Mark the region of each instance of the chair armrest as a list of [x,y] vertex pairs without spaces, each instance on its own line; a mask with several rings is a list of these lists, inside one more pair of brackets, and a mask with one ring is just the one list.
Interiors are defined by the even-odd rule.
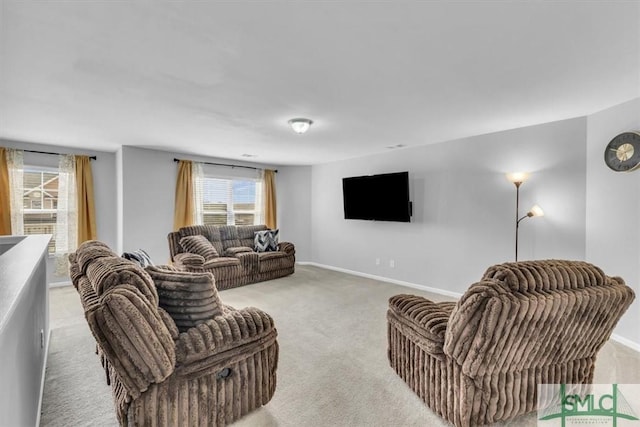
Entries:
[[249,345],[269,344],[274,341],[277,334],[272,317],[259,309],[251,307],[235,310],[226,305],[223,314],[196,326],[181,334],[176,342],[176,366],[181,368],[181,372],[200,370],[227,359]]
[[174,264],[178,269],[193,272],[199,272],[203,271],[203,265],[205,261],[204,257],[200,255],[191,253],[181,253],[174,256]]
[[422,297],[412,295],[400,294],[389,299],[388,321],[410,337],[423,349],[434,356],[443,357],[444,353],[443,349],[446,331],[450,315],[456,302],[434,302]]
[[295,247],[293,243],[289,242],[283,242],[279,243],[279,250],[284,252],[288,254],[289,255],[295,255]]

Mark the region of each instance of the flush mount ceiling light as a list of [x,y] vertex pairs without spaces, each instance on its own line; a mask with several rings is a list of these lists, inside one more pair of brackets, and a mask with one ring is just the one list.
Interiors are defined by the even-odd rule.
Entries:
[[305,133],[313,122],[312,120],[304,118],[295,118],[288,121],[289,124],[296,133],[301,134]]

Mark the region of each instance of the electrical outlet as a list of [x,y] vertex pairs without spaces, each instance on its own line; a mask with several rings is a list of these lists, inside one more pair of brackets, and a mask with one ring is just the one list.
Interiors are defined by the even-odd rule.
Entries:
[[389,267],[391,268],[395,268],[395,260],[391,259],[390,261],[389,259]]
[[375,260],[375,264],[378,265],[380,265],[380,258],[376,258]]

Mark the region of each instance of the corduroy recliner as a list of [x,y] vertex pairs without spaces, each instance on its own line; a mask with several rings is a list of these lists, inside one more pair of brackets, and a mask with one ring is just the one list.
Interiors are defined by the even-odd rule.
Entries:
[[537,384],[584,384],[592,381],[597,352],[609,338],[616,323],[634,299],[634,292],[618,277],[608,277],[597,267],[581,261],[546,260],[501,264],[489,268],[480,281],[472,285],[458,302],[435,303],[424,298],[411,295],[398,295],[390,298],[388,314],[388,357],[392,368],[431,409],[447,421],[457,426],[485,425],[513,418],[537,409]]
[[75,253],[70,255],[70,275],[81,299],[87,321],[97,343],[97,349],[107,373],[107,382],[111,385],[119,423],[123,426],[224,426],[270,401],[275,391],[278,356],[277,332],[272,319],[267,313],[255,308],[234,309],[221,303],[211,273],[178,272],[172,266],[148,267],[145,271],[137,264],[119,257],[101,242],[90,241],[82,244]]

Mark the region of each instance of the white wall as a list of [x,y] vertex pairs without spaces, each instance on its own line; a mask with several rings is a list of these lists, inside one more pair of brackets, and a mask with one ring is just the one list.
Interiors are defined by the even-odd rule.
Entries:
[[[551,258],[585,259],[585,118],[580,118],[437,144],[392,151],[387,153],[312,167],[311,238],[312,260],[318,263],[461,293],[480,277],[489,265],[514,260],[515,186],[506,180],[505,173],[511,171],[527,171],[531,173],[530,180],[521,186],[521,216],[536,202],[545,210],[546,216],[542,218],[529,218],[521,222],[519,260]],[[347,220],[343,218],[341,181],[343,177],[401,171],[409,171],[414,213],[411,223],[378,222]],[[393,259],[396,266],[392,269],[388,262]],[[382,259],[379,267],[375,263],[376,258]]]
[[[173,229],[174,200],[177,171],[177,163],[172,159],[176,158],[207,162],[241,165],[264,168],[275,168],[274,166],[251,163],[232,161],[222,159],[182,154],[127,146],[122,146],[122,186],[123,251],[130,251],[142,248],[148,252],[155,263],[165,263],[169,261],[169,250],[167,236]],[[228,173],[232,173],[232,169],[226,168]],[[285,232],[282,237],[287,237]]]
[[311,247],[311,202],[312,198],[311,189],[311,166],[287,166],[278,168],[277,181],[277,200],[278,224],[281,235],[281,240],[293,242],[296,247],[296,261],[308,262],[312,260]]
[[636,293],[636,300],[621,320],[615,332],[622,337],[631,340],[640,346],[640,266],[640,171],[625,173],[615,173],[606,166],[603,159],[605,147],[613,137],[623,132],[633,130],[640,131],[640,97],[631,101],[589,116],[587,120],[587,164],[586,255],[588,260],[601,267],[608,274],[621,276]]
[[173,154],[159,151],[126,146],[122,148],[123,166],[123,209],[122,213],[123,221],[123,251],[130,251],[141,249],[147,251],[155,263],[167,263],[169,258],[167,235],[173,229],[173,209],[176,173],[176,166],[173,160]]
[[[94,183],[95,203],[97,228],[97,237],[112,247],[117,243],[116,217],[117,213],[116,198],[116,180],[115,157],[114,153],[79,149],[0,139],[0,146],[25,150],[30,150],[70,154],[97,156],[91,163]],[[33,166],[58,168],[59,156],[24,152],[24,164]],[[59,276],[55,275],[55,267],[52,259],[48,259],[48,271],[49,283],[69,280],[68,275]]]

